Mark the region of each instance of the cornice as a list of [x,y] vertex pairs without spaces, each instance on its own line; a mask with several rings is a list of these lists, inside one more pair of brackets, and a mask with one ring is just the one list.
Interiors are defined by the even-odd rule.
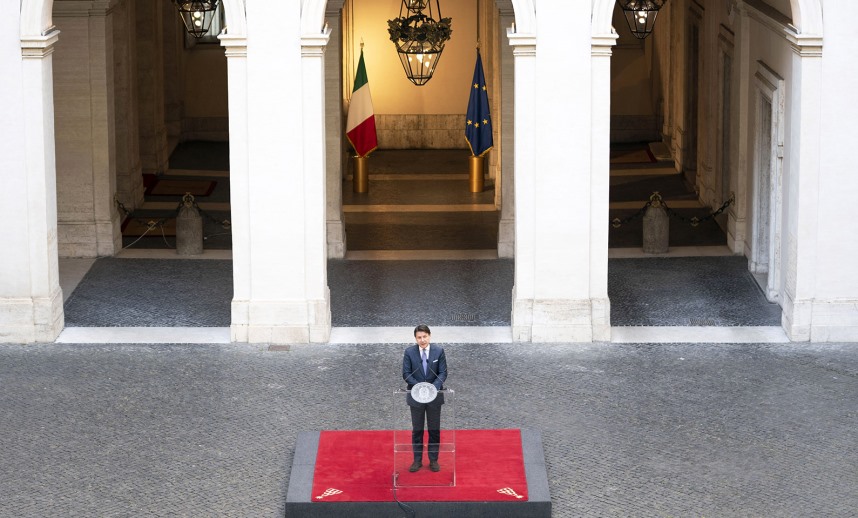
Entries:
[[536,49],[537,39],[535,34],[525,34],[514,32],[514,27],[512,27],[507,29],[507,36],[509,40],[509,44],[513,47],[514,54],[518,56],[536,55]]
[[320,56],[324,54],[324,51],[329,41],[331,33],[331,28],[326,24],[321,33],[317,34],[306,34],[301,36],[302,56]]
[[52,28],[45,36],[32,36],[22,37],[21,41],[22,57],[26,59],[41,59],[51,54],[58,39],[60,31]]
[[591,56],[597,56],[610,57],[612,54],[612,48],[616,45],[619,35],[615,32],[608,34],[599,34],[591,36]]
[[233,36],[227,33],[223,33],[217,37],[220,41],[220,45],[225,48],[225,54],[227,58],[234,57],[247,57],[247,38],[243,36]]

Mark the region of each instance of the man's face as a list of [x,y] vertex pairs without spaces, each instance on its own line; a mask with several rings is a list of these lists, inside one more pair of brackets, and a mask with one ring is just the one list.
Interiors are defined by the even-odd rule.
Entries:
[[424,349],[429,346],[430,342],[430,334],[422,331],[418,331],[415,335],[416,342],[421,349]]

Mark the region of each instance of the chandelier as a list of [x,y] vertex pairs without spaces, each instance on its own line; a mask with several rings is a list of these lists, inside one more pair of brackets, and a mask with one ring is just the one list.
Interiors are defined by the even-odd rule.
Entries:
[[399,17],[388,21],[388,31],[408,79],[417,86],[425,85],[432,77],[446,43],[451,37],[451,18],[441,18],[439,0],[402,0]]
[[623,11],[632,34],[639,39],[644,39],[652,32],[656,19],[659,10],[663,7],[667,0],[618,0],[620,7]]
[[176,6],[186,28],[188,32],[196,38],[200,38],[208,32],[211,26],[213,18],[217,9],[218,0],[172,0]]

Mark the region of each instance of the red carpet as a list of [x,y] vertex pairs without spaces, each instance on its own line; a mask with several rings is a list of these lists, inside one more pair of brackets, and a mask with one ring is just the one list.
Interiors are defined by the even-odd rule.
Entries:
[[[413,487],[397,487],[397,498],[401,501],[527,501],[527,485],[523,460],[520,430],[455,430],[455,486]],[[393,431],[321,431],[316,461],[312,493],[314,502],[356,502],[393,501],[393,474],[394,468]],[[441,453],[439,460],[442,472],[434,473],[428,470],[428,460],[424,450],[423,469],[413,474],[405,473],[418,483],[423,480],[430,485],[438,481],[451,480],[453,457],[451,453]],[[441,443],[446,440],[442,432]]]

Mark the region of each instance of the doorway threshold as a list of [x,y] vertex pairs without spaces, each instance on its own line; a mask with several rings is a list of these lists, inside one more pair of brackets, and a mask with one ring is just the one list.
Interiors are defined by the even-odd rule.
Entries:
[[787,343],[791,342],[781,326],[737,326],[727,327],[705,326],[655,326],[651,327],[611,327],[611,343],[758,343]]
[[232,260],[232,249],[212,249],[204,250],[202,254],[194,255],[178,255],[175,249],[141,249],[126,248],[118,252],[114,257],[120,259],[173,259],[182,260],[199,259],[222,260]]
[[[54,343],[69,344],[231,344],[230,327],[66,327]],[[782,328],[777,326],[733,327],[694,326],[661,327],[611,327],[611,343],[667,344],[672,343],[790,343],[789,339]],[[510,326],[433,326],[433,342],[441,344],[501,344],[512,343],[512,332]],[[413,327],[333,327],[328,344],[399,344],[410,343]]]
[[350,260],[469,260],[494,260],[498,259],[497,249],[488,249],[486,250],[372,250],[350,251],[346,252],[345,259]]
[[717,246],[686,246],[670,247],[667,253],[645,253],[642,248],[638,247],[626,248],[609,248],[608,253],[610,259],[644,258],[681,257],[714,257],[731,256],[736,255],[725,245]]
[[[329,343],[334,344],[406,344],[413,343],[414,327],[334,327],[331,331]],[[432,342],[441,344],[460,343],[512,343],[512,332],[510,326],[432,326]]]
[[65,327],[54,343],[73,344],[231,344],[231,339],[230,327]]

